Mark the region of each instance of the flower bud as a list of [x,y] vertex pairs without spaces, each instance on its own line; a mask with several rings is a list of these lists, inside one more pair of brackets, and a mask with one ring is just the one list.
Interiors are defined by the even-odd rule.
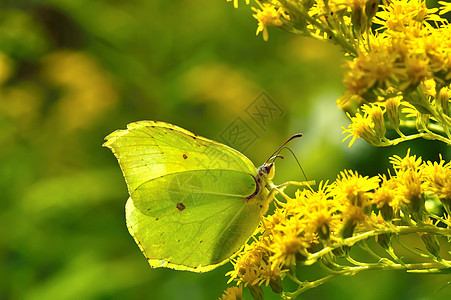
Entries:
[[354,231],[356,227],[357,223],[355,220],[351,219],[350,219],[346,221],[342,228],[340,232],[340,237],[344,239],[351,237],[352,237]]
[[374,129],[378,138],[382,138],[385,137],[386,129],[384,119],[384,113],[380,107],[378,106],[373,106],[370,113],[371,120],[373,121],[374,125]]
[[430,114],[426,114],[420,113],[418,111],[417,115],[416,122],[417,129],[419,132],[424,131],[427,127],[429,123]]
[[351,21],[354,27],[354,31],[357,33],[365,32],[366,24],[364,21],[365,15],[364,16],[363,10],[360,6],[356,6],[352,8],[352,10]]
[[322,224],[318,229],[317,227],[317,232],[320,239],[324,240],[328,240],[330,236],[330,229],[328,224]]
[[377,135],[375,130],[367,123],[361,123],[359,127],[355,129],[355,131],[358,135],[358,136],[362,138],[371,145],[376,146],[380,145],[381,142]]
[[386,203],[380,208],[382,218],[387,222],[390,222],[393,218],[394,214],[393,209],[388,203]]
[[440,90],[439,97],[439,102],[443,112],[445,115],[450,116],[449,104],[450,100],[450,96],[447,88],[443,88]]
[[385,105],[388,118],[390,125],[395,129],[399,129],[400,120],[399,115],[399,108],[400,102],[398,98],[394,97],[395,98],[390,98],[386,100]]
[[365,5],[365,14],[367,18],[368,22],[368,24],[372,24],[371,23],[372,18],[377,14],[378,8],[379,0],[368,0]]
[[430,234],[426,233],[419,233],[419,234],[429,253],[433,255],[435,257],[439,259],[440,259],[440,245],[435,235]]
[[251,293],[252,297],[256,300],[263,300],[264,298],[264,293],[261,287],[262,286],[256,285],[249,285],[248,287]]
[[280,276],[275,277],[277,278],[271,278],[269,284],[271,288],[274,293],[281,294],[283,291],[283,284],[281,279]]
[[347,256],[350,250],[350,247],[348,246],[343,246],[332,250],[332,252],[335,256],[343,258]]
[[375,238],[376,242],[385,249],[388,250],[390,247],[391,243],[391,239],[392,235],[390,234],[378,234],[380,235],[376,235]]

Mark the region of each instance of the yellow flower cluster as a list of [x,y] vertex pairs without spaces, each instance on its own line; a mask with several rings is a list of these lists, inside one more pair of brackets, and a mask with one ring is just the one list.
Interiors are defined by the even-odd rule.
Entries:
[[[439,97],[441,102],[427,100],[421,93],[415,93],[421,101],[415,101],[413,97],[409,98],[411,100],[406,102],[406,97],[399,94],[382,102],[363,104],[359,107],[353,117],[349,112],[347,114],[351,121],[347,128],[342,127],[344,134],[347,134],[343,140],[344,141],[350,138],[349,147],[354,143],[357,138],[363,138],[365,141],[374,146],[392,146],[404,141],[411,140],[417,138],[423,138],[431,140],[437,140],[451,145],[451,135],[450,131],[451,125],[451,119],[445,114],[441,114],[445,109],[449,111],[448,107],[450,90],[443,88]],[[391,140],[386,137],[387,127],[389,125],[400,136]],[[401,127],[412,127],[417,129],[418,133],[406,135],[401,131]],[[435,113],[432,114],[424,112],[425,109],[429,109]],[[428,82],[427,82],[423,85],[426,91]],[[419,111],[418,107],[421,107],[423,113]]]
[[[338,106],[348,112],[353,123],[349,132],[356,138],[362,137],[374,146],[386,146],[419,137],[436,140],[451,144],[451,113],[450,109],[451,59],[451,26],[441,15],[451,11],[450,2],[438,1],[440,8],[427,9],[425,0],[262,0],[256,1],[257,8],[253,7],[254,15],[258,22],[257,34],[262,32],[264,40],[268,40],[268,26],[272,26],[289,32],[335,43],[341,46],[349,59],[345,64],[346,70],[343,80],[346,91],[337,101]],[[399,138],[392,142],[385,138],[385,120],[399,134]],[[386,108],[387,119],[380,118],[378,125],[364,110],[372,109],[380,114]],[[419,134],[404,136],[398,126],[417,129]],[[406,116],[396,113],[401,101]],[[360,107],[365,104],[370,105],[364,109]],[[379,103],[376,108],[372,103]],[[398,119],[408,116],[412,118]]]
[[[262,285],[271,287],[272,291],[286,298],[294,297],[338,274],[352,275],[362,270],[389,268],[431,272],[435,270],[450,269],[451,261],[440,257],[440,244],[436,236],[451,238],[451,163],[446,163],[440,155],[439,162],[424,161],[409,152],[405,157],[393,156],[390,161],[393,167],[392,173],[367,178],[349,170],[342,171],[333,183],[322,182],[316,191],[309,189],[298,191],[293,199],[284,194],[285,203],[277,201],[274,213],[264,218],[251,243],[233,259],[234,270],[228,273],[230,280],[248,288],[255,299],[263,299]],[[336,102],[346,112],[352,123],[344,131],[350,147],[358,137],[375,146],[388,146],[416,138],[437,140],[451,145],[451,25],[440,16],[451,11],[451,3],[438,0],[439,8],[429,9],[423,0],[255,0],[254,17],[258,22],[257,34],[262,33],[264,40],[268,40],[268,27],[272,26],[292,33],[332,42],[341,46],[348,59],[343,82],[347,92]],[[332,275],[313,282],[297,279],[295,266],[307,266],[317,262]],[[410,264],[397,256],[392,245],[392,238],[405,249],[418,256],[431,259],[432,263]],[[377,260],[371,263],[359,262],[350,256],[350,249],[357,243]],[[423,243],[425,250],[421,253],[403,244],[400,235],[416,234]],[[372,237],[386,250],[388,256],[379,256],[365,243]],[[289,278],[298,285],[298,289],[292,293],[284,291],[283,278]],[[406,127],[418,132],[408,135],[401,130]],[[222,299],[238,299],[237,294],[229,290],[230,297]],[[400,137],[392,138],[393,134],[386,133],[393,129]],[[347,264],[341,264],[338,259],[345,259]]]
[[243,290],[243,286],[241,285],[237,286],[234,286],[230,287],[224,291],[224,293],[221,298],[218,299],[222,300],[242,300],[243,298],[242,294]]
[[269,37],[267,27],[270,26],[280,27],[284,24],[284,20],[288,20],[290,15],[287,15],[282,7],[277,8],[273,4],[265,3],[263,5],[258,2],[260,9],[255,9],[257,8],[252,7],[255,13],[253,16],[259,21],[258,26],[256,34],[262,32],[264,41],[268,41]]
[[[440,156],[440,162],[424,162],[414,155],[410,156],[410,149],[405,157],[393,156],[390,160],[394,171],[394,175],[372,177],[362,176],[352,171],[343,171],[333,183],[321,183],[316,191],[309,189],[297,191],[294,199],[287,197],[285,203],[277,202],[276,208],[273,214],[264,217],[253,241],[234,260],[234,270],[228,273],[230,279],[249,288],[255,299],[260,299],[264,296],[260,285],[270,286],[275,293],[283,293],[282,278],[292,275],[294,265],[309,265],[315,263],[326,249],[333,249],[328,254],[341,255],[346,254],[346,248],[353,245],[345,241],[372,231],[378,242],[386,246],[389,241],[389,234],[376,234],[374,230],[391,230],[396,227],[409,226],[421,226],[427,223],[432,214],[427,208],[426,202],[441,203],[448,215],[448,220],[442,219],[451,228],[450,217],[451,209],[451,163],[445,163]],[[426,233],[421,235],[427,249],[438,247]]]
[[[451,76],[451,29],[447,21],[434,14],[438,9],[427,9],[425,2],[418,0],[392,0],[389,5],[381,6],[383,10],[377,13],[373,22],[380,25],[377,31],[369,37],[367,45],[363,44],[358,50],[358,56],[347,64],[349,70],[344,78],[344,83],[349,93],[363,97],[367,103],[377,99],[368,98],[367,92],[371,90],[376,93],[377,89],[386,90],[394,87],[400,91],[410,91],[416,88],[418,84],[429,79],[435,80],[439,89],[450,84]],[[428,22],[434,22],[434,27]]]

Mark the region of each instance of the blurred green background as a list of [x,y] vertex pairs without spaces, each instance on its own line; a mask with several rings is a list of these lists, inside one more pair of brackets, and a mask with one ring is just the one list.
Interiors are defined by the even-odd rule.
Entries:
[[[269,43],[255,36],[256,24],[249,7],[234,8],[223,0],[172,1],[158,0],[48,0],[3,0],[0,5],[0,247],[0,299],[214,299],[220,296],[228,279],[223,275],[232,268],[227,264],[209,273],[199,274],[162,269],[151,269],[126,229],[124,212],[127,190],[116,160],[108,149],[101,147],[105,136],[131,122],[146,119],[170,122],[201,135],[224,142],[244,152],[256,165],[260,165],[282,143],[294,133],[303,132],[305,136],[289,145],[298,157],[309,179],[333,180],[340,169],[353,168],[366,175],[374,175],[387,169],[389,154],[405,155],[407,148],[427,159],[437,159],[439,152],[449,159],[449,150],[438,143],[419,141],[387,149],[375,149],[358,140],[352,149],[341,143],[341,127],[349,123],[334,103],[344,90],[341,84],[343,56],[336,47],[271,29]],[[450,299],[450,287],[434,294],[449,278],[437,276],[419,276],[397,272],[375,272],[336,280],[302,295],[306,298],[342,299]],[[302,180],[303,176],[290,154],[286,152],[286,159],[278,161],[275,181]],[[279,113],[267,119],[263,127],[247,113],[256,108],[263,91]],[[245,148],[226,137],[227,129],[238,120],[253,131],[253,141]],[[314,277],[320,271],[312,268],[307,276]]]

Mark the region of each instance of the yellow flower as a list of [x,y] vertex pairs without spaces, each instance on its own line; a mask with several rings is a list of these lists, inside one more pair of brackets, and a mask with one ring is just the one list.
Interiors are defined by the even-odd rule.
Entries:
[[400,122],[399,111],[399,107],[401,103],[401,96],[396,96],[398,97],[392,97],[386,100],[385,103],[386,110],[388,119],[390,124],[394,129],[398,129],[399,127]]
[[253,7],[252,6],[252,10],[256,13],[252,16],[258,20],[258,27],[256,33],[257,36],[262,31],[264,41],[268,41],[268,33],[267,26],[274,26],[278,27],[284,25],[283,19],[285,15],[282,7],[276,8],[273,4],[265,3],[262,5],[258,2],[260,9]]
[[384,118],[384,112],[382,109],[380,104],[372,104],[368,105],[363,105],[362,109],[364,113],[368,115],[372,121],[374,125],[374,129],[378,138],[384,138],[385,136],[386,130]]
[[241,285],[237,286],[235,286],[227,288],[221,298],[218,299],[222,300],[242,300],[243,298],[242,291],[243,293],[243,286]]
[[410,150],[409,148],[406,157],[402,158],[396,155],[390,158],[390,161],[393,165],[396,175],[396,181],[399,187],[399,193],[407,199],[403,202],[407,202],[409,211],[413,219],[417,222],[422,222],[424,218],[423,212],[425,208],[425,201],[424,194],[428,187],[428,183],[424,182],[422,160],[420,156],[417,160],[416,156],[410,156]]
[[329,191],[330,187],[326,181],[326,183],[320,182],[319,187],[317,192],[306,190],[296,192],[296,205],[302,213],[302,217],[306,227],[306,232],[317,233],[321,239],[328,239],[331,231],[337,231],[340,216],[336,213],[339,209],[337,202],[332,200],[329,196]]
[[450,115],[449,104],[451,100],[451,91],[447,88],[445,87],[441,89],[439,95],[439,103],[443,112],[449,117]]
[[445,14],[449,12],[451,12],[451,2],[439,1],[438,0],[438,4],[440,4],[441,5],[439,14],[441,15]]
[[282,270],[282,265],[280,264],[271,264],[263,262],[260,266],[261,270],[261,274],[260,278],[256,284],[260,285],[265,284],[263,285],[267,286],[272,282],[274,282],[278,280],[279,276],[283,273],[287,272],[289,270]]
[[366,216],[363,208],[358,206],[351,205],[346,207],[344,211],[342,213],[343,219],[346,221],[351,220],[352,223],[355,224],[362,222],[365,220]]
[[283,264],[281,265],[294,266],[296,263],[297,257],[306,253],[305,249],[309,247],[311,241],[304,238],[304,225],[294,216],[285,220],[284,224],[279,229],[278,233],[274,234],[272,243],[269,250],[273,252],[271,259],[274,265]]
[[431,97],[435,97],[436,95],[436,84],[435,80],[431,79],[429,79],[422,82],[422,88],[425,94]]
[[[373,211],[372,211],[370,216],[368,217],[371,219],[372,223],[369,228],[373,227],[371,228],[377,227],[375,228],[385,227],[387,224],[382,215],[380,210],[377,214]],[[376,238],[377,240],[377,235]]]
[[407,89],[408,87],[415,86],[421,82],[425,80],[430,76],[430,72],[429,63],[428,59],[419,55],[415,56],[410,56],[405,58],[404,62],[406,69],[407,76],[407,80],[401,85],[400,84],[400,89],[403,90]]
[[429,183],[429,190],[435,194],[440,200],[448,213],[451,213],[451,163],[449,162],[445,164],[445,160],[444,162],[440,154],[440,162],[426,162],[423,170],[423,174]]
[[406,27],[410,26],[421,25],[424,21],[429,19],[429,15],[430,15],[437,11],[437,9],[427,9],[425,1],[421,0],[393,0],[387,5],[382,6],[383,10],[378,12],[376,15],[380,20],[377,23],[381,24],[386,28],[390,30],[397,31],[403,31]]
[[421,47],[427,57],[430,70],[437,78],[435,79],[440,80],[444,74],[446,79],[446,75],[450,70],[449,65],[451,44],[451,40],[450,23],[445,26],[432,30],[426,31],[424,35],[422,36]]
[[352,123],[346,128],[342,127],[343,131],[342,132],[343,134],[348,133],[348,135],[341,141],[343,142],[349,138],[352,137],[349,143],[350,148],[354,142],[358,138],[362,138],[369,143],[376,146],[381,144],[381,142],[374,128],[374,122],[370,119],[368,114],[362,114],[358,111],[353,118],[348,114],[346,115],[351,119]]
[[371,87],[371,83],[366,73],[358,68],[357,61],[353,61],[348,63],[349,72],[346,72],[343,79],[343,83],[344,85],[351,95],[360,95],[367,91]]
[[376,189],[379,185],[379,178],[375,176],[371,178],[367,176],[363,177],[364,176],[359,175],[357,171],[347,170],[343,170],[340,174],[335,182],[334,181],[333,187],[330,193],[335,198],[333,199],[344,206],[354,205],[364,207],[370,204],[368,202],[368,197],[369,191]]
[[244,282],[245,286],[250,285],[254,285],[258,281],[260,273],[260,265],[263,260],[263,253],[264,251],[261,246],[257,241],[253,243],[245,246],[244,250],[240,252],[234,262],[232,260],[232,265],[233,263],[235,269],[225,274],[230,277],[228,283],[234,280],[240,282]]
[[398,216],[400,211],[403,204],[409,202],[406,198],[401,195],[399,189],[399,184],[396,178],[392,178],[388,179],[384,176],[380,176],[382,180],[380,187],[372,194],[372,202],[380,211],[381,215],[385,221],[391,221],[394,216]]
[[396,185],[391,181],[387,180],[385,176],[383,176],[381,186],[376,190],[372,196],[373,200],[372,202],[375,204],[378,209],[382,208],[385,205],[391,205],[396,197],[396,188],[395,190]]
[[267,234],[274,231],[286,218],[286,211],[290,211],[289,206],[289,205],[294,202],[290,202],[286,204],[285,205],[285,211],[278,209],[275,210],[273,214],[265,216],[262,221],[263,222],[263,226],[261,226],[262,230],[264,230],[264,234]]
[[416,171],[420,170],[420,167],[422,163],[422,158],[420,157],[416,158],[416,155],[410,156],[410,148],[409,148],[405,157],[403,158],[397,155],[395,155],[389,158],[390,163],[392,164],[395,171],[397,173],[400,171]]

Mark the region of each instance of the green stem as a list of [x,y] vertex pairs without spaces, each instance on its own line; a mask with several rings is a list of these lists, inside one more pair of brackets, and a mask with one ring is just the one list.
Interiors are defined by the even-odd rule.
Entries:
[[[314,263],[321,257],[327,254],[332,252],[333,250],[343,246],[352,246],[360,241],[379,234],[385,234],[394,233],[396,238],[396,235],[405,235],[413,233],[431,233],[443,236],[451,237],[451,229],[445,228],[439,228],[431,226],[414,227],[398,226],[397,227],[375,230],[370,231],[345,239],[337,242],[333,247],[329,246],[309,256],[304,263],[306,265],[310,265]],[[430,258],[429,256],[426,257]],[[419,255],[419,253],[416,254]]]
[[301,282],[298,289],[294,292],[284,292],[282,296],[285,299],[294,299],[299,295],[304,292],[308,290],[319,286],[323,284],[329,280],[337,276],[335,275],[329,275],[320,279],[310,282]]
[[428,217],[433,218],[440,221],[445,224],[449,227],[451,228],[451,222],[447,221],[449,220],[444,219],[441,217],[434,214],[432,214],[428,212],[426,212]]
[[390,265],[383,264],[373,265],[361,266],[349,267],[342,271],[342,275],[346,276],[355,275],[362,271],[371,270],[400,270],[413,271],[422,270],[427,272],[432,269],[441,270],[448,269],[448,267],[442,265],[436,262],[431,262],[429,263],[423,263],[401,264],[388,264]]
[[431,140],[438,140],[445,143],[449,145],[451,145],[451,140],[446,138],[442,136],[429,131],[429,132],[420,133],[402,137],[392,140],[391,139],[389,143],[385,143],[383,142],[378,146],[392,146],[396,145],[401,142],[411,140],[418,138],[423,138]]
[[357,274],[363,271],[378,270],[405,270],[409,272],[433,273],[447,270],[450,268],[437,262],[425,263],[399,264],[394,263],[390,261],[390,264],[375,264],[359,266],[348,267],[344,267],[344,269],[336,274],[329,275],[314,281],[310,282],[301,282],[294,276],[290,275],[290,278],[299,285],[298,289],[294,292],[284,292],[281,298],[288,299],[294,299],[302,293],[308,290],[316,287],[339,275],[344,276],[352,276]]
[[415,250],[409,247],[402,242],[401,241],[398,236],[395,236],[395,238],[399,245],[403,247],[406,250],[417,256],[429,259],[433,259],[435,258],[431,256],[421,252]]

